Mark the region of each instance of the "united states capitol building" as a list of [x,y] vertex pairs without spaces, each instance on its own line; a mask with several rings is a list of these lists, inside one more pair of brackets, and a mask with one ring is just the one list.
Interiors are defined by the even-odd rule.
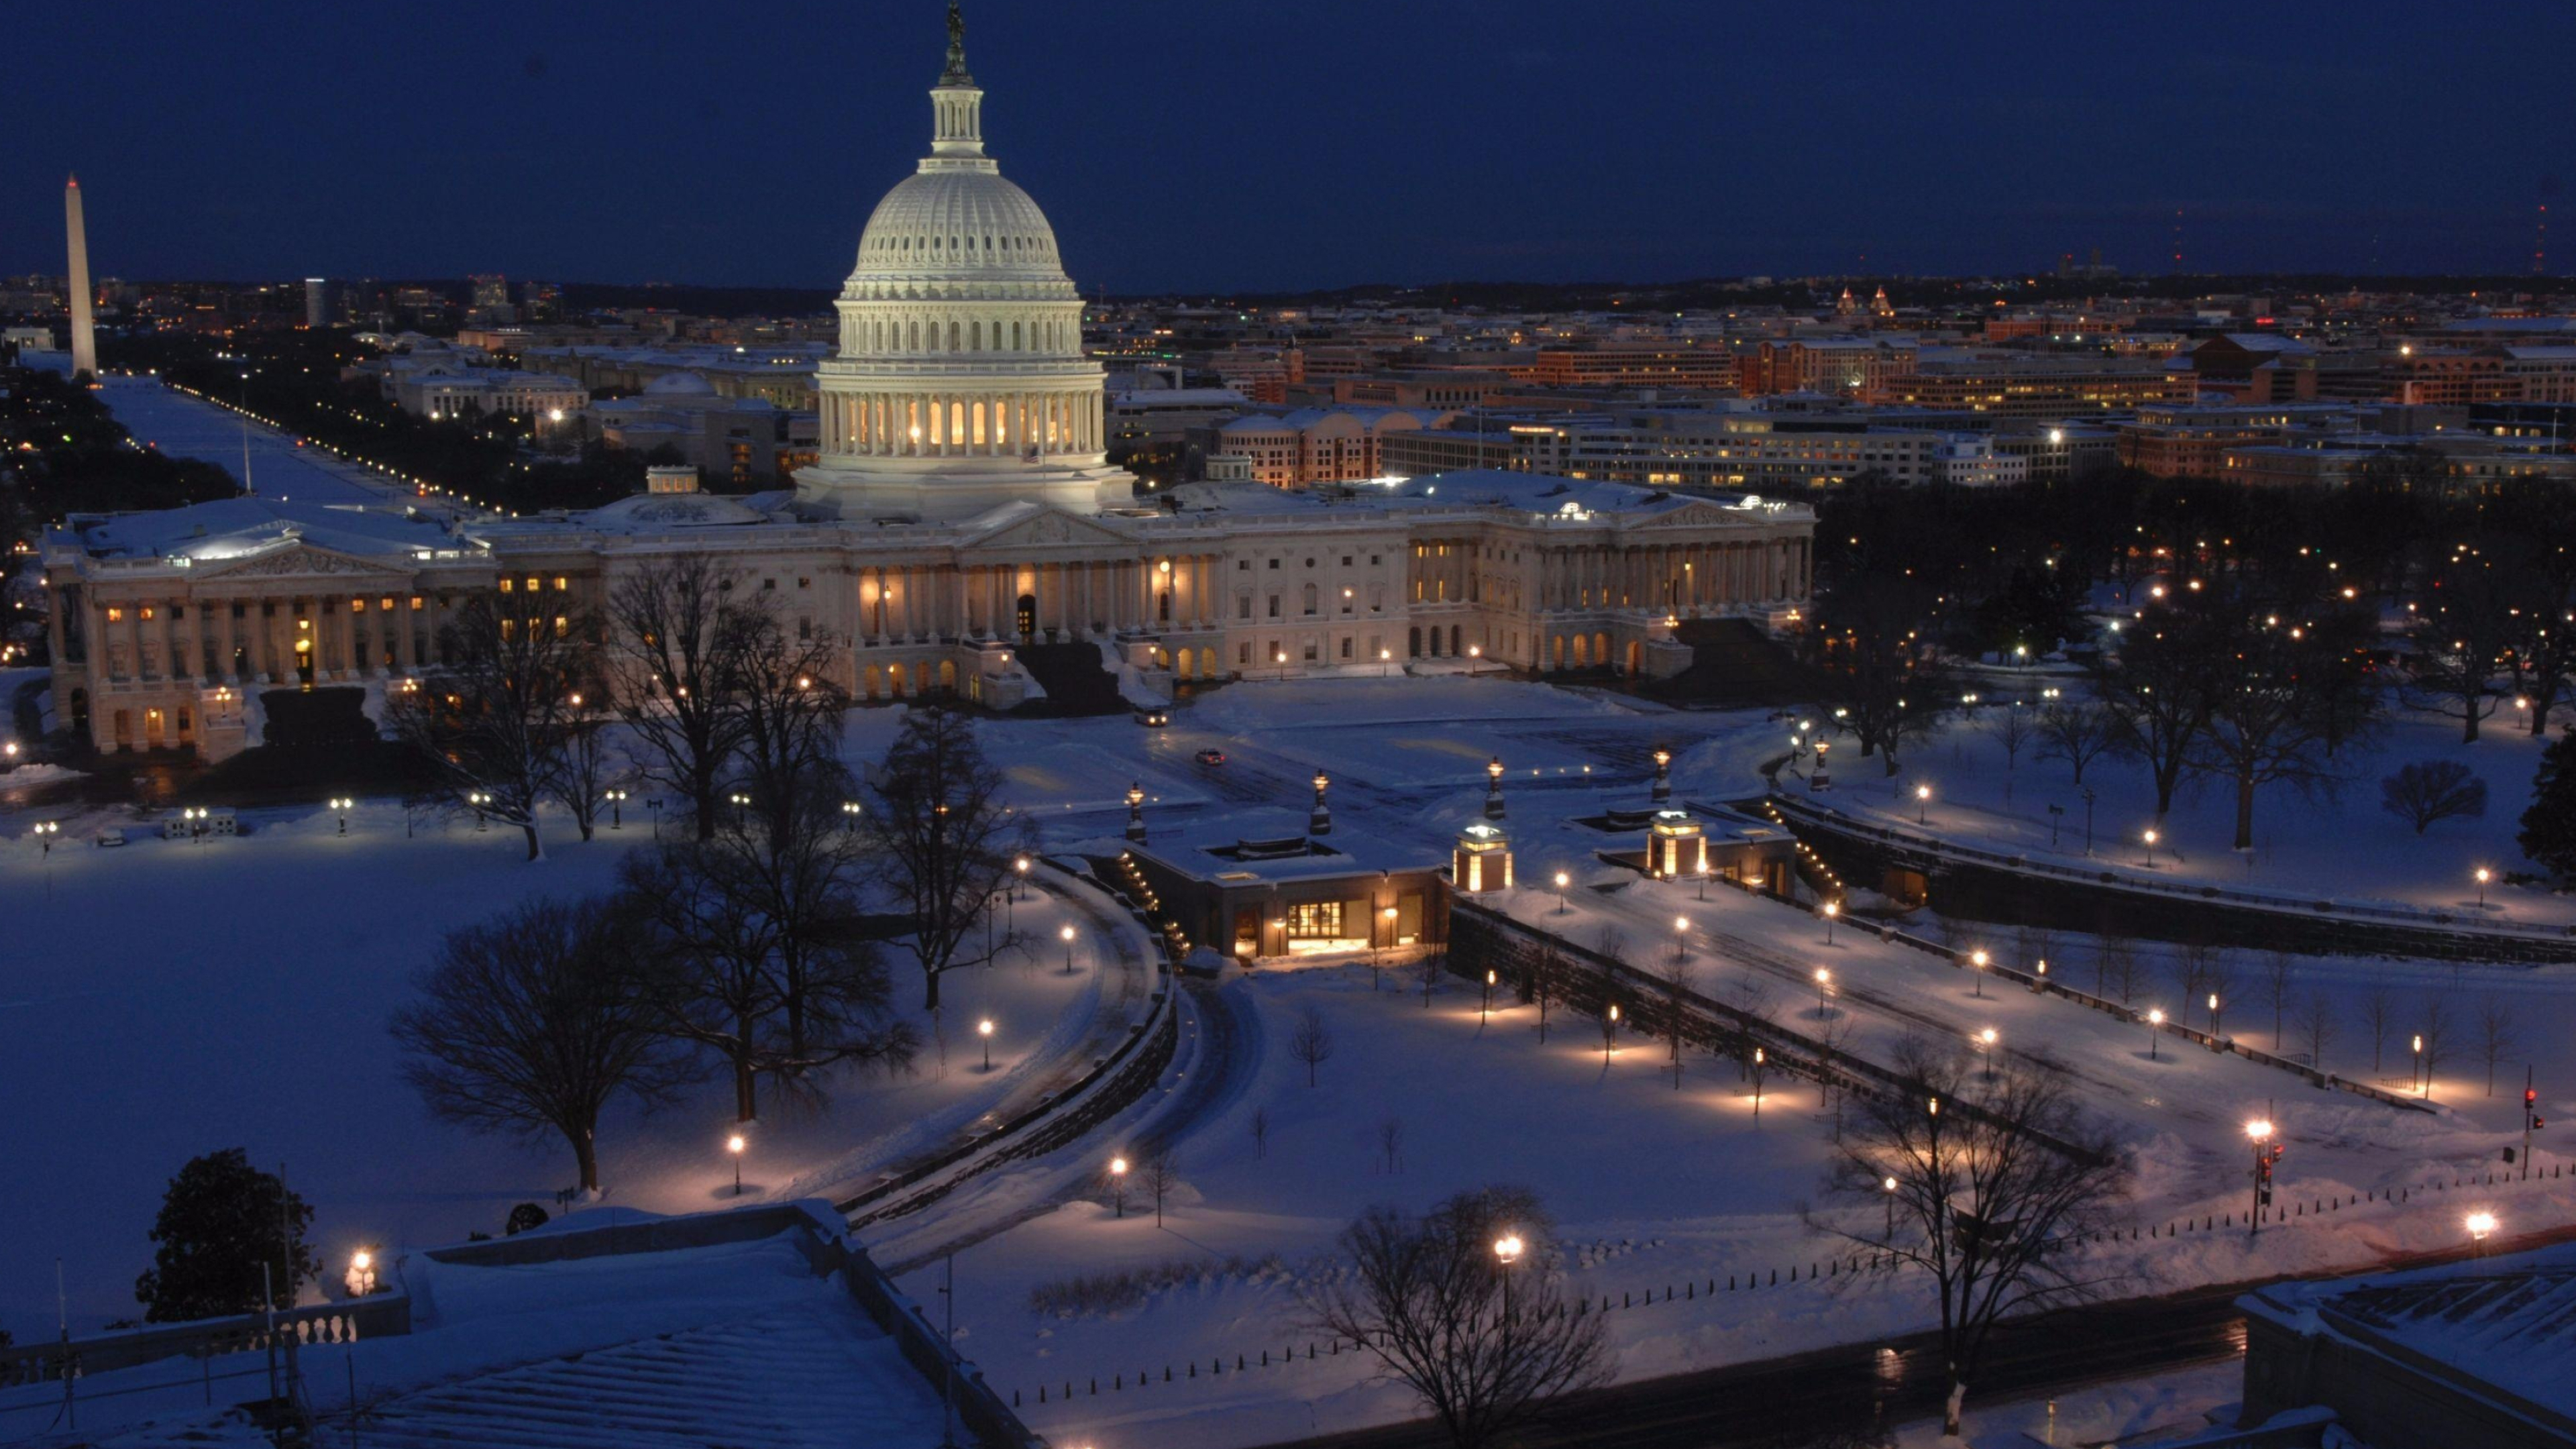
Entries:
[[306,504],[251,496],[153,514],[74,518],[45,543],[58,716],[104,749],[185,749],[218,759],[258,742],[258,695],[275,688],[359,687],[373,712],[386,685],[438,665],[440,626],[476,592],[509,590],[535,618],[599,615],[623,575],[679,553],[715,556],[803,633],[846,643],[846,687],[863,700],[946,692],[1004,709],[1046,694],[1045,676],[1069,668],[1124,672],[1130,690],[1167,691],[1175,681],[1487,665],[1670,675],[1690,662],[1678,623],[1728,614],[1773,619],[1804,603],[1815,516],[1802,505],[1484,470],[1298,491],[1241,480],[1189,484],[1139,504],[1130,475],[1105,461],[1102,367],[1083,354],[1081,303],[1043,211],[985,155],[978,87],[956,31],[934,89],[931,152],[875,208],[839,298],[837,354],[820,365],[821,455],[784,491],[735,497],[696,492],[694,472],[657,470],[650,491],[583,514],[501,520],[411,506]]

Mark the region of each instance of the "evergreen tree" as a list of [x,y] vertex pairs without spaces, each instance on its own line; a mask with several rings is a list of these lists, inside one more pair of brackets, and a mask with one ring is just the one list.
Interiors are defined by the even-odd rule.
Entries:
[[2518,843],[2526,856],[2563,880],[2576,879],[2576,731],[2565,732],[2543,752],[2534,787],[2532,803],[2522,817]]
[[251,1166],[243,1149],[233,1148],[202,1156],[187,1163],[170,1183],[150,1237],[158,1244],[154,1266],[139,1276],[135,1290],[148,1322],[170,1322],[246,1313],[263,1308],[263,1263],[279,1307],[293,1306],[301,1283],[318,1275],[319,1265],[304,1237],[314,1211],[277,1176]]

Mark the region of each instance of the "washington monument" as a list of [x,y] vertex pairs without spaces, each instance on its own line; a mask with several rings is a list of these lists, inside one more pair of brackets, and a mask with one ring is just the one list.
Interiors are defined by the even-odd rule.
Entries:
[[75,175],[67,183],[65,200],[68,249],[68,285],[70,309],[70,341],[74,378],[96,381],[97,371],[93,309],[94,300],[87,251],[82,195]]

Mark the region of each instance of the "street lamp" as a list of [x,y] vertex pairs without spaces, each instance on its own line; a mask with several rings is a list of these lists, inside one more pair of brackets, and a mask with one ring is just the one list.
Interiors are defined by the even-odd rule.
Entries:
[[1560,905],[1558,914],[1570,913],[1570,904],[1567,898],[1567,893],[1570,883],[1570,873],[1560,870],[1553,875],[1553,882],[1560,895]]
[[1983,949],[1977,949],[1971,953],[1971,961],[1976,983],[1975,995],[1982,998],[1982,979],[1989,963],[1989,954]]
[[743,823],[744,812],[751,803],[751,797],[745,793],[735,792],[728,795],[728,800],[736,809],[738,826]]
[[1676,957],[1677,969],[1687,961],[1687,936],[1690,926],[1689,918],[1676,916],[1674,924],[1676,935]]
[[2486,888],[2491,879],[2491,870],[2485,867],[2478,867],[2473,874],[2478,886],[2478,906],[2482,910],[2486,907]]
[[2158,839],[2158,832],[2150,827],[2142,833],[2146,852],[2145,859],[2146,868],[2153,868],[2154,862],[2154,848]]
[[1489,779],[1488,793],[1484,806],[1484,815],[1491,820],[1505,818],[1506,809],[1499,784],[1505,770],[1497,756],[1490,758],[1486,769]]
[[2150,1028],[2150,1049],[2151,1061],[2158,1059],[2158,1039],[2166,1014],[2159,1008],[2151,1008],[2146,1015]]
[[865,812],[861,802],[853,800],[844,800],[840,805],[846,831],[855,834],[859,827],[859,821]]
[[347,797],[332,797],[328,803],[329,807],[337,813],[338,834],[343,836],[347,835],[347,813],[354,805],[354,799]]
[[468,794],[467,801],[474,811],[476,819],[476,831],[481,832],[487,829],[486,807],[491,803],[492,797],[488,792],[474,791]]
[[629,797],[629,792],[622,788],[613,788],[604,792],[604,798],[612,807],[612,830],[620,829],[622,825],[622,802]]
[[2211,1023],[2210,1031],[2214,1040],[2221,1036],[2221,1000],[2217,992],[2211,992],[2206,999]]
[[978,1020],[977,1031],[983,1046],[983,1069],[988,1072],[991,1070],[990,1055],[990,1043],[995,1027],[994,1022],[989,1017]]
[[742,1156],[746,1149],[747,1143],[743,1133],[735,1132],[727,1137],[726,1148],[733,1160],[734,1176],[734,1195],[739,1196],[742,1192],[741,1166]]
[[1615,1002],[1608,1005],[1604,1017],[1604,1047],[1605,1069],[1609,1063],[1612,1052],[1616,1026],[1620,1018],[1620,1008]]
[[1065,947],[1065,974],[1073,974],[1074,970],[1072,947],[1076,934],[1075,928],[1069,923],[1060,928],[1059,936]]
[[1918,825],[1928,825],[1928,801],[1931,796],[1931,787],[1927,784],[1919,784],[1915,792],[1918,803]]
[[2471,1238],[2474,1249],[2482,1255],[2484,1242],[2496,1231],[2499,1225],[2498,1220],[2493,1213],[2482,1210],[2468,1214],[2465,1220],[2465,1226]]
[[1820,906],[1820,913],[1826,923],[1826,944],[1830,946],[1833,942],[1834,925],[1840,911],[1839,902],[1827,901]]
[[1510,1298],[1510,1282],[1511,1270],[1524,1252],[1524,1242],[1518,1235],[1507,1231],[1504,1236],[1497,1239],[1493,1246],[1501,1271],[1504,1321],[1508,1323],[1511,1319]]
[[2423,1036],[2415,1033],[2412,1037],[2412,1052],[2414,1060],[2414,1074],[2420,1094],[2429,1098],[2429,1085],[2425,1072],[2423,1061]]
[[2249,1239],[2258,1233],[2262,1209],[2269,1200],[2272,1163],[2279,1151],[2271,1142],[2274,1132],[2274,1123],[2259,1119],[2247,1123],[2246,1130],[2253,1151],[2253,1189],[2252,1207],[2249,1213]]
[[1032,863],[1028,856],[1022,854],[1014,860],[1014,869],[1017,875],[1016,892],[1024,893]]
[[1983,1077],[1991,1082],[1995,1076],[1993,1060],[1995,1048],[1999,1040],[1999,1033],[1996,1028],[1986,1027],[1976,1037],[1983,1060]]
[[378,1285],[375,1255],[371,1249],[362,1247],[352,1253],[344,1279],[344,1285],[351,1297],[363,1297],[375,1292]]
[[1828,1015],[1827,993],[1831,980],[1831,973],[1829,969],[1819,967],[1814,973],[1814,979],[1817,987],[1819,1007],[1818,1015],[1820,1021]]
[[1490,1015],[1492,989],[1497,982],[1497,972],[1489,968],[1485,975],[1482,1007],[1480,1013],[1480,1024],[1489,1019]]
[[1894,1229],[1893,1220],[1899,1183],[1895,1176],[1888,1176],[1883,1179],[1883,1188],[1887,1210],[1886,1237],[1892,1243]]
[[1116,1217],[1123,1219],[1124,1186],[1129,1164],[1123,1156],[1113,1156],[1108,1166],[1112,1186]]
[[1391,650],[1386,648],[1380,648],[1379,653],[1382,677],[1391,675]]

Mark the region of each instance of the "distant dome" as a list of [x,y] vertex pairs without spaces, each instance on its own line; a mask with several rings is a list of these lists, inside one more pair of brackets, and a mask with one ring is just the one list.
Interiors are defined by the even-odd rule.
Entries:
[[714,389],[707,379],[695,372],[681,371],[662,375],[648,382],[642,390],[646,396],[707,396],[714,394]]

